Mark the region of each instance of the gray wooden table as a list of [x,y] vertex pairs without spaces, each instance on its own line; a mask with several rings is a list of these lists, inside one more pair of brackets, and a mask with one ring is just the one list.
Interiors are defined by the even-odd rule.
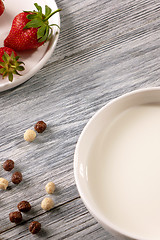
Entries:
[[[101,227],[87,211],[80,198],[75,184],[73,172],[73,162],[75,146],[82,129],[95,112],[112,99],[132,90],[145,87],[160,86],[160,37],[160,0],[87,0],[83,1],[71,0],[57,0],[58,7],[62,8],[61,17],[61,32],[56,50],[45,66],[32,78],[20,86],[0,94],[0,160],[2,164],[8,158],[15,160],[15,168],[21,171],[24,179],[22,183],[15,187],[11,182],[8,191],[0,191],[0,240],[17,239],[90,239],[101,239],[114,240],[114,238]],[[8,215],[11,211],[15,211],[17,203],[22,200],[28,200],[32,206],[32,211],[24,216],[23,223],[17,226],[9,222]],[[43,186],[49,181],[54,181],[56,185],[56,192],[52,196],[55,201],[55,209],[45,213],[40,206],[42,199],[47,196]],[[31,128],[39,120],[44,120],[48,126],[47,130],[33,142],[29,144],[23,140],[23,135],[26,129]],[[28,232],[28,225],[33,219],[42,223],[42,230],[36,237]],[[10,180],[11,173],[5,172],[1,167],[0,176]]]

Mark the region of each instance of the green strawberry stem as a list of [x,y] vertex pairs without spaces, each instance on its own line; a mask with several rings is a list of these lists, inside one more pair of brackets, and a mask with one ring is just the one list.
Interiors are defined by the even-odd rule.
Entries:
[[13,51],[11,54],[12,55],[8,55],[5,51],[3,57],[2,55],[3,62],[0,62],[0,74],[2,74],[2,78],[4,78],[8,76],[9,81],[13,82],[13,76],[14,74],[19,75],[20,75],[18,71],[23,71],[24,69],[24,67],[20,65],[25,64],[22,62],[18,61],[19,57],[20,56],[16,56],[16,58]]
[[49,16],[44,19],[44,21],[46,21],[52,16],[56,13],[61,11],[61,9],[58,9],[56,10],[49,15]]
[[56,24],[49,24],[48,19],[56,13],[61,11],[61,9],[58,9],[53,12],[52,12],[51,8],[49,8],[46,4],[45,7],[45,14],[42,13],[42,7],[36,3],[34,4],[37,9],[37,11],[33,10],[35,11],[31,12],[29,10],[27,17],[30,21],[25,25],[24,29],[33,28],[39,29],[37,31],[37,38],[38,42],[45,42],[50,39],[50,38],[52,34],[52,30],[51,26],[57,26],[58,28],[60,27]]

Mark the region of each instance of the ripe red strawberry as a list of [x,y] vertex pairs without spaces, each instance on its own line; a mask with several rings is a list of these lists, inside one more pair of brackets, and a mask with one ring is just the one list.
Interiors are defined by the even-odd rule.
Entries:
[[0,17],[3,13],[5,8],[4,5],[4,4],[2,0],[0,0]]
[[9,81],[13,81],[13,74],[21,75],[17,72],[19,71],[23,71],[24,69],[24,67],[20,65],[24,63],[17,60],[20,58],[18,57],[16,52],[12,49],[7,47],[1,47],[0,50],[0,73],[3,77],[4,79],[7,75],[9,79]]
[[45,6],[45,14],[42,13],[42,8],[36,3],[34,4],[38,11],[28,12],[23,12],[19,14],[14,18],[10,32],[6,39],[4,41],[4,46],[12,48],[17,51],[27,50],[31,49],[35,49],[39,47],[45,43],[50,37],[52,33],[52,28],[50,27],[54,25],[58,25],[54,24],[49,25],[48,19],[55,13],[60,11],[60,9],[55,10],[57,11],[52,12],[52,10],[47,6]]

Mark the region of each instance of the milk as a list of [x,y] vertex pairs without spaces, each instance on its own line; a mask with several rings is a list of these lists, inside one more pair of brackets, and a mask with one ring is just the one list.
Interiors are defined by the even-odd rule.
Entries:
[[90,152],[87,167],[88,180],[91,193],[96,204],[101,212],[114,224],[121,229],[140,238],[151,240],[160,240],[160,105],[141,105],[126,110],[119,115],[117,117],[110,125],[106,126],[106,130],[101,132],[94,143]]

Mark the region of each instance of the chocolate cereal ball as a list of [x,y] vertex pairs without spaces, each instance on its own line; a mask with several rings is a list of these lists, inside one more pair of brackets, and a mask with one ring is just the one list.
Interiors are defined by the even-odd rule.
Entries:
[[20,172],[16,172],[12,174],[12,179],[11,179],[14,184],[19,184],[22,180],[22,174]]
[[31,206],[29,202],[27,201],[22,201],[17,205],[17,209],[18,208],[20,212],[28,212],[31,208]]
[[18,211],[14,211],[16,212],[11,212],[9,215],[9,217],[10,221],[17,224],[21,222],[22,220],[22,214]]
[[14,161],[9,159],[7,160],[3,163],[3,167],[5,171],[11,171],[14,167]]
[[29,231],[33,234],[34,234],[38,233],[41,229],[41,225],[38,221],[34,221],[30,223],[29,227]]
[[42,133],[46,128],[47,126],[45,122],[43,121],[38,121],[35,125],[34,127],[35,129],[38,133]]

